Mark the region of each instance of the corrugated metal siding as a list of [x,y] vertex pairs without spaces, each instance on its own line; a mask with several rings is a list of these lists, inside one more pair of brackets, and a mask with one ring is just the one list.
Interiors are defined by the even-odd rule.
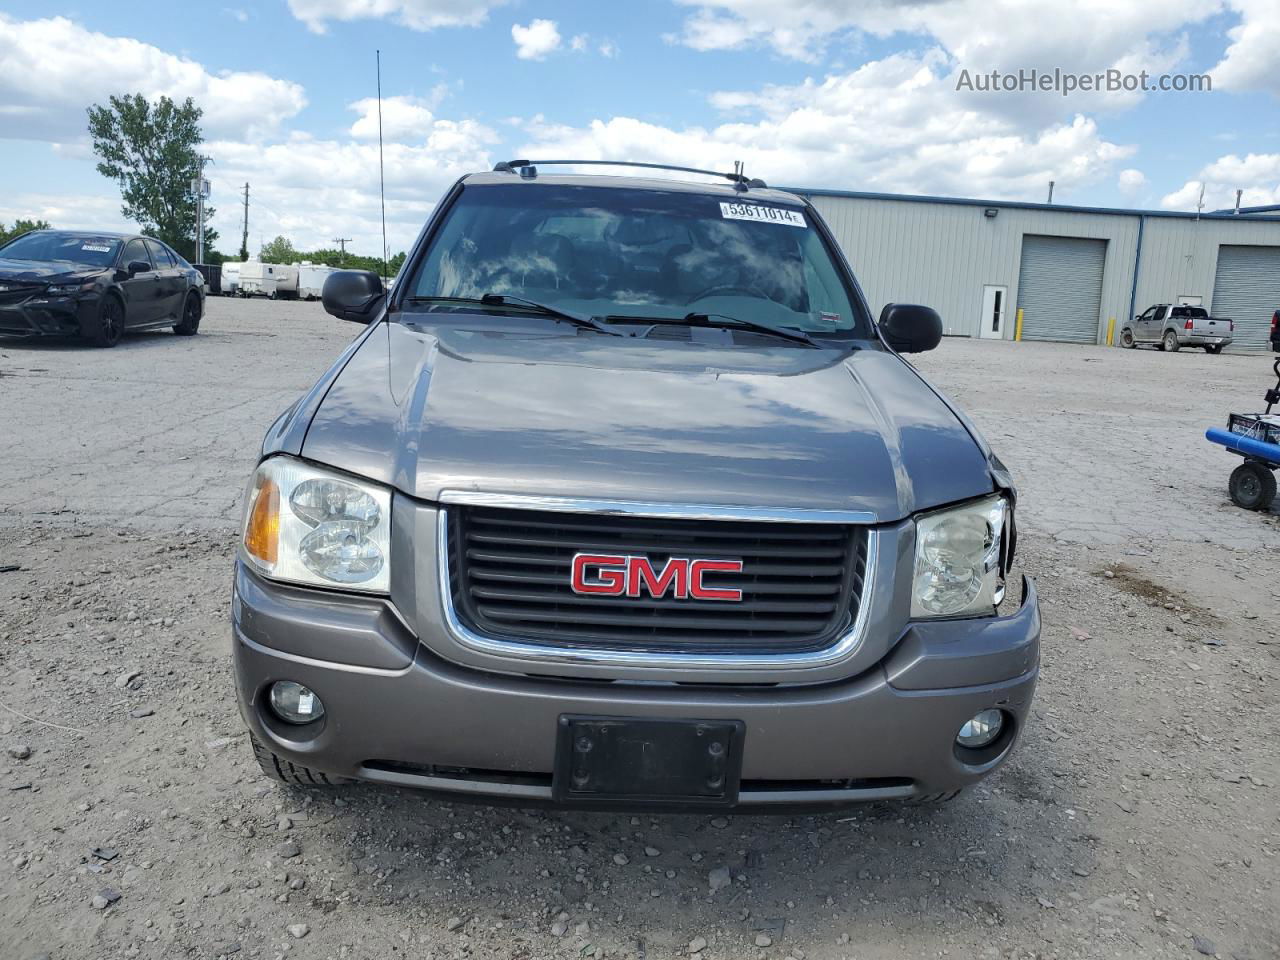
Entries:
[[1235,323],[1233,348],[1260,349],[1268,347],[1271,316],[1280,308],[1280,247],[1223,245],[1219,249],[1211,311],[1213,316],[1232,319]]
[[1023,339],[1096,343],[1107,243],[1103,240],[1050,236],[1025,236],[1023,242],[1016,307],[1023,311]]
[[[1024,235],[1085,237],[1107,241],[1096,341],[1104,343],[1108,318],[1115,318],[1117,333],[1129,319],[1140,216],[1136,213],[1098,213],[1040,208],[998,208],[996,217],[984,217],[984,207],[936,202],[816,195],[810,199],[829,224],[854,269],[875,315],[889,302],[919,302],[935,307],[942,315],[947,335],[977,336],[982,315],[982,289],[985,284],[1008,286],[1011,303],[1018,303],[1018,273]],[[1181,295],[1201,295],[1208,306],[1213,289],[1218,247],[1222,244],[1254,244],[1280,246],[1280,223],[1252,221],[1248,218],[1199,220],[1147,217],[1134,312],[1158,302],[1173,302]],[[1006,335],[1014,335],[1011,313]]]
[[1076,236],[1108,240],[1103,289],[1103,315],[1123,316],[1127,309],[1132,276],[1132,252],[1139,224],[1136,217],[1000,208],[995,217],[986,218],[982,207],[815,195],[811,200],[829,225],[846,254],[875,314],[888,302],[922,302],[940,311],[947,335],[978,336],[984,285],[1007,286],[1011,307],[1005,335],[1011,339],[1014,332],[1012,304],[1016,302],[1021,245],[1024,234]]

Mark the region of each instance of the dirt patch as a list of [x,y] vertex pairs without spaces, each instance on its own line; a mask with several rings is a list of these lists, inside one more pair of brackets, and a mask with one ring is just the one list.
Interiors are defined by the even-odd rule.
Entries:
[[1181,592],[1155,582],[1140,571],[1125,563],[1115,563],[1095,571],[1095,575],[1113,587],[1148,602],[1152,606],[1157,606],[1178,614],[1187,613],[1194,619],[1207,625],[1221,624],[1221,620],[1215,614]]

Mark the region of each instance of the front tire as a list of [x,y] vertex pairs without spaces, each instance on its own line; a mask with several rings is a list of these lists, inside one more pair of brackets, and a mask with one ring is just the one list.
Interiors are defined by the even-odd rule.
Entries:
[[1268,509],[1275,497],[1277,486],[1276,478],[1270,469],[1258,461],[1246,461],[1232,471],[1229,480],[1229,493],[1232,500],[1236,505],[1248,510],[1263,511]]
[[1164,336],[1162,342],[1162,348],[1167,352],[1177,352],[1180,348],[1180,344],[1177,335],[1174,331],[1167,331]]
[[1132,349],[1136,348],[1136,343],[1131,329],[1123,329],[1120,335],[1120,346],[1127,349]]
[[172,328],[175,334],[182,336],[194,336],[198,331],[202,314],[201,301],[199,296],[193,293],[188,295],[184,304],[182,320]]
[[99,306],[98,315],[91,329],[85,331],[84,336],[94,345],[101,348],[111,348],[117,345],[123,334],[126,318],[125,305],[116,295],[108,294],[102,298]]

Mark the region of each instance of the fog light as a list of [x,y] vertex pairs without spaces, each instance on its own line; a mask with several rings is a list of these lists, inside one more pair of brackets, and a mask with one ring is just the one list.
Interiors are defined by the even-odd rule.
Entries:
[[997,709],[987,709],[979,712],[961,727],[956,739],[960,746],[973,749],[983,748],[991,744],[999,737],[1004,725],[1003,713]]
[[307,687],[292,681],[278,681],[271,686],[269,696],[270,705],[277,716],[289,723],[300,724],[309,723],[323,716],[324,708],[320,698]]

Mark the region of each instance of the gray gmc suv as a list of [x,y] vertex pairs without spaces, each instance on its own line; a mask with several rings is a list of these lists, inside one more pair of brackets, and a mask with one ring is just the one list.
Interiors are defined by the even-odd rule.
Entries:
[[521,160],[457,181],[430,217],[389,294],[375,274],[348,270],[329,277],[322,296],[328,313],[367,325],[328,372],[271,426],[247,493],[231,611],[239,703],[265,773],[296,784],[368,781],[520,803],[761,811],[882,799],[947,800],[1006,761],[1026,721],[1038,675],[1040,616],[1033,586],[1024,579],[1015,611],[999,614],[1016,542],[1011,476],[971,423],[899,354],[937,347],[942,322],[928,307],[889,304],[874,322],[850,268],[818,213],[805,199],[733,173],[713,182],[546,173]]

